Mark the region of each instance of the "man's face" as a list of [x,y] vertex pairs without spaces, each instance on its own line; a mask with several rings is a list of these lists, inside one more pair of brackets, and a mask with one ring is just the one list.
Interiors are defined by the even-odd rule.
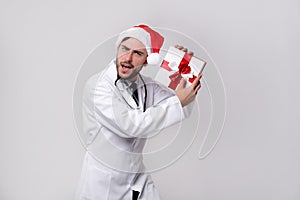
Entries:
[[122,79],[126,79],[131,81],[135,81],[137,78],[138,73],[139,73],[143,66],[146,62],[147,56],[147,52],[144,45],[138,40],[134,38],[129,38],[121,43],[118,49],[117,56],[117,68],[118,74]]

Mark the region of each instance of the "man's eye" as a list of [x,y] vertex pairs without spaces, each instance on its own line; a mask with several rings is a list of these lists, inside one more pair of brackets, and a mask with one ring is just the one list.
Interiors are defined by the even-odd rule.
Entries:
[[142,56],[143,54],[143,53],[139,51],[135,51],[134,53],[139,56]]

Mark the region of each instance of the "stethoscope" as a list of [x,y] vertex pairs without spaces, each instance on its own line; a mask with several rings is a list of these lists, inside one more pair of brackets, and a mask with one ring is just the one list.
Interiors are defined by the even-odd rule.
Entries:
[[[143,112],[145,112],[146,108],[147,92],[147,88],[144,80],[140,74],[140,73],[138,74],[143,83],[144,90],[145,94],[144,101]],[[120,78],[118,74],[117,76],[117,80],[116,78],[114,85],[115,83],[116,88],[120,91],[120,90],[117,85],[118,80],[120,80]],[[121,95],[123,99],[127,104],[130,108],[134,109],[127,101],[122,94]]]

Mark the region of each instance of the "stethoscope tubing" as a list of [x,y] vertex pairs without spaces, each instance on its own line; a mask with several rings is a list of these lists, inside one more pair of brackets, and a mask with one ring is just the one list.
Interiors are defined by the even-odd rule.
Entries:
[[[138,74],[143,83],[144,90],[145,94],[144,102],[143,111],[144,112],[146,111],[147,93],[147,88],[144,80],[140,74],[140,73]],[[130,108],[134,109],[127,101],[121,93],[120,93],[122,97],[127,104]],[[120,91],[117,85],[117,83],[120,78],[119,75],[118,77],[115,81],[115,85],[118,90]]]

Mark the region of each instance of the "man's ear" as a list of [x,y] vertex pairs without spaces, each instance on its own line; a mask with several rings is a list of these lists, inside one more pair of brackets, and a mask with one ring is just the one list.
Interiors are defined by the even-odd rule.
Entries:
[[144,63],[144,67],[145,66],[148,64],[147,59],[147,57]]

